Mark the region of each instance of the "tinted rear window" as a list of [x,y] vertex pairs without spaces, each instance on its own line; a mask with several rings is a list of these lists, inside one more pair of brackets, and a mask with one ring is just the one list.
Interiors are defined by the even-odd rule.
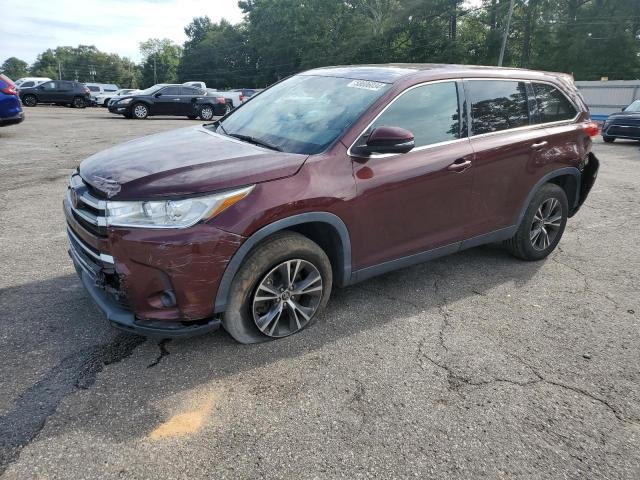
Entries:
[[545,123],[573,119],[577,114],[576,107],[567,99],[565,95],[556,88],[548,84],[534,83],[533,86],[537,100],[540,119],[540,123]]
[[466,87],[472,103],[472,134],[475,135],[505,130],[529,125],[529,116],[525,82],[493,80],[466,81]]
[[88,86],[88,89],[92,92],[99,92],[100,90],[100,88],[96,86]]
[[36,83],[32,81],[29,81],[22,83],[20,87],[23,88],[33,87],[35,84]]
[[181,95],[183,90],[182,87],[176,86],[171,86],[163,89],[161,92],[164,95]]

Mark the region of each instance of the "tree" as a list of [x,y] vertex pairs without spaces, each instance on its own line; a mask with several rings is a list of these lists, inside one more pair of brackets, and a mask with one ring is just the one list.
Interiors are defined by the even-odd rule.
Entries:
[[177,74],[181,56],[182,48],[169,39],[161,39],[153,38],[139,44],[143,60],[141,66],[141,81],[144,87],[149,86],[159,83],[174,83],[177,79]]
[[15,57],[11,57],[6,59],[0,67],[0,72],[14,80],[27,76],[29,72],[28,63]]
[[43,76],[83,82],[113,83],[123,87],[137,87],[139,76],[136,65],[128,59],[123,58],[116,54],[111,54],[99,51],[95,46],[80,45],[76,47],[58,47],[54,49],[49,49],[39,55],[31,68],[31,73],[36,76]]

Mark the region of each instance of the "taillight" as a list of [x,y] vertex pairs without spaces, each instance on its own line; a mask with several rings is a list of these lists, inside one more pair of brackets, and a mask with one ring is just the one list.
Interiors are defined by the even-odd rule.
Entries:
[[217,97],[216,99],[216,103],[221,104],[227,103],[226,102],[226,101],[224,97]]
[[90,93],[90,92],[89,88],[85,86],[84,89],[85,93]]
[[597,136],[599,132],[599,128],[597,123],[595,122],[588,122],[584,124],[583,125],[583,129],[588,136],[593,137]]
[[18,95],[15,85],[11,84],[9,84],[3,88],[0,89],[4,94],[11,95]]
[[242,102],[244,101],[244,96],[241,94],[239,97],[239,101]]

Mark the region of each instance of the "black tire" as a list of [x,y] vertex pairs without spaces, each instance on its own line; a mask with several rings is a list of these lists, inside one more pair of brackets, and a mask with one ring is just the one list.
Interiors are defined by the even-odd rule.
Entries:
[[132,112],[132,118],[138,119],[140,120],[145,119],[148,117],[149,113],[149,109],[147,105],[139,102],[133,105],[131,110]]
[[36,95],[27,94],[29,95],[25,95],[22,99],[22,102],[25,106],[30,107],[34,107],[38,104]]
[[615,141],[615,137],[603,136],[603,141],[607,143],[613,143]]
[[[244,344],[258,343],[283,337],[296,333],[312,324],[324,308],[329,298],[332,285],[332,268],[326,253],[314,242],[298,233],[286,231],[276,233],[257,246],[248,256],[233,279],[226,311],[223,318],[223,324],[228,333],[237,341]],[[269,335],[261,332],[254,320],[254,304],[259,286],[277,267],[288,260],[299,261],[310,264],[320,275],[322,281],[316,301],[316,306],[308,321],[301,326],[293,324],[292,308],[281,309],[281,313],[275,321],[276,324],[283,318],[282,325],[277,325],[278,331]],[[273,304],[288,303],[284,299],[279,298]],[[295,303],[296,298],[293,294],[291,298]],[[284,326],[288,318],[290,324]]]
[[232,111],[233,109],[232,105],[226,102],[223,115],[226,115]]
[[126,113],[122,115],[124,116],[124,117],[128,119],[132,119],[133,117],[131,113]]
[[[523,260],[534,261],[544,259],[553,251],[560,240],[565,229],[568,217],[568,201],[565,191],[559,186],[548,182],[536,192],[527,209],[515,236],[505,242],[506,248],[515,256]],[[546,206],[555,205],[554,201],[558,202],[559,212],[548,219],[553,220],[558,214],[560,217],[557,222],[547,223],[538,219],[540,214],[539,208],[543,213]],[[547,238],[547,243],[543,242],[545,234]],[[559,225],[552,227],[555,223]]]
[[73,100],[72,104],[73,108],[84,108],[86,107],[86,103],[84,99],[81,97],[74,97]]
[[104,100],[102,106],[104,107],[108,107],[108,103],[110,99],[111,98],[108,98]]
[[197,119],[197,116],[195,115],[188,115],[188,119],[193,120]]
[[212,106],[208,105],[205,105],[200,108],[199,113],[199,118],[204,121],[210,121],[214,116],[214,110]]

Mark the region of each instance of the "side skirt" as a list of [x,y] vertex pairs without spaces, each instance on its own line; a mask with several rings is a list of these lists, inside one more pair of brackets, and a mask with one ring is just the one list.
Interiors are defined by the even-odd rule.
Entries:
[[513,237],[518,229],[517,225],[508,227],[484,234],[462,241],[396,259],[361,269],[353,272],[350,279],[349,284],[354,284],[385,273],[417,264],[422,263],[441,257],[464,250],[485,244],[506,240]]

